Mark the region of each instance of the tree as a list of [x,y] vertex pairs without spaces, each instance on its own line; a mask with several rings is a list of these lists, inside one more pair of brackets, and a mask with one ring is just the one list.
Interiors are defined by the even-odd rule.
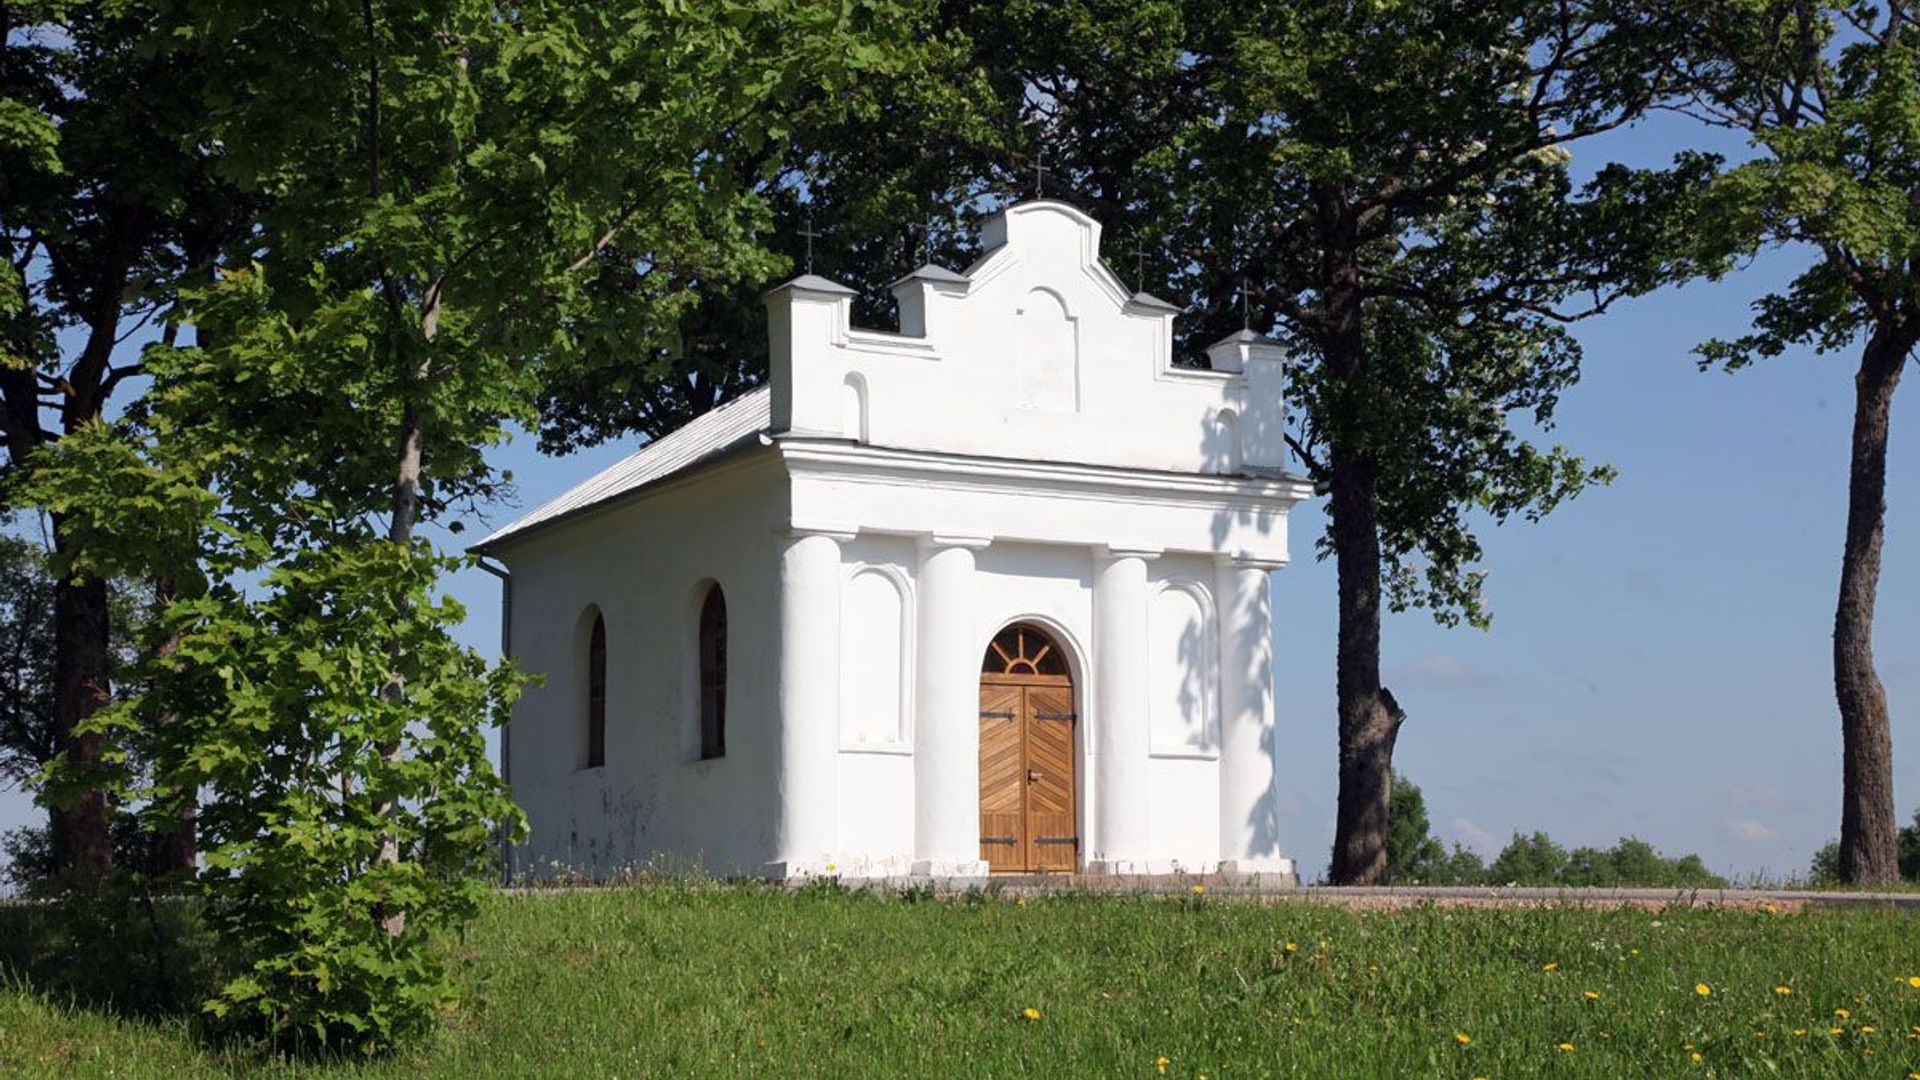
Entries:
[[1421,789],[1396,771],[1392,777],[1392,788],[1387,835],[1388,865],[1385,883],[1426,883],[1447,861],[1447,852],[1432,832]]
[[1528,837],[1516,832],[1507,847],[1502,850],[1487,868],[1489,883],[1529,886],[1545,886],[1559,884],[1569,868],[1568,854],[1545,833],[1536,831]]
[[1901,829],[1898,838],[1900,871],[1908,881],[1920,882],[1920,809],[1916,809],[1912,823]]
[[949,17],[970,34],[1028,160],[979,163],[1006,188],[1031,189],[1018,167],[1040,159],[1054,174],[1049,190],[1101,217],[1120,247],[1139,251],[1141,287],[1192,307],[1184,353],[1243,325],[1274,332],[1294,347],[1291,441],[1308,474],[1328,490],[1330,524],[1319,550],[1338,566],[1339,618],[1336,688],[1340,781],[1332,880],[1371,883],[1386,875],[1391,756],[1405,714],[1380,679],[1382,611],[1424,606],[1440,621],[1486,624],[1476,524],[1539,516],[1608,474],[1559,447],[1535,447],[1516,428],[1549,428],[1560,394],[1578,378],[1579,348],[1563,325],[1678,271],[1687,199],[1710,164],[1694,158],[1660,174],[1609,168],[1580,193],[1569,180],[1567,145],[1629,122],[1664,96],[1662,41],[1621,28],[1603,3],[1328,3],[1032,1],[1005,5],[950,4]]
[[186,52],[209,106],[197,135],[222,151],[222,174],[264,197],[254,231],[230,248],[218,279],[184,294],[196,339],[149,348],[150,394],[116,424],[94,424],[62,441],[42,468],[33,494],[94,539],[82,568],[96,575],[185,566],[144,657],[146,693],[99,714],[90,731],[159,730],[153,780],[132,793],[162,810],[202,791],[208,918],[240,960],[209,1009],[224,1021],[312,1045],[373,1050],[419,1033],[449,992],[432,942],[470,917],[495,828],[520,821],[484,754],[484,725],[505,715],[520,680],[452,640],[461,609],[437,593],[438,574],[454,565],[420,530],[499,487],[483,455],[554,381],[586,369],[645,388],[700,290],[767,279],[784,261],[757,240],[767,223],[765,180],[782,157],[796,110],[868,108],[855,77],[912,55],[913,23],[896,4],[783,0],[755,5],[497,5],[471,0],[386,5],[369,1],[325,7],[196,2],[172,10],[164,48]]
[[[96,422],[140,384],[141,362],[121,355],[120,344],[158,318],[170,337],[178,328],[177,297],[181,284],[205,279],[221,246],[245,227],[246,206],[218,176],[208,147],[187,135],[203,109],[178,55],[154,49],[155,6],[144,3],[9,3],[0,13],[0,178],[3,260],[0,266],[0,433],[5,435],[7,480],[18,485],[31,471],[38,451]],[[58,564],[53,601],[53,746],[70,763],[68,786],[47,793],[55,862],[85,878],[99,879],[112,866],[108,800],[94,772],[111,752],[99,734],[80,733],[86,719],[111,699],[108,584],[66,568],[81,552],[65,518],[54,514],[50,526]]]
[[1893,396],[1920,336],[1920,130],[1920,5],[1911,0],[1668,2],[1647,4],[1650,29],[1689,44],[1676,63],[1698,117],[1748,133],[1757,157],[1729,171],[1716,185],[1714,219],[1701,238],[1724,247],[1716,256],[1765,244],[1805,245],[1816,258],[1785,290],[1759,299],[1751,334],[1701,346],[1704,364],[1736,369],[1801,344],[1822,352],[1858,349],[1845,533],[1833,633],[1833,668],[1843,747],[1843,786],[1838,872],[1847,882],[1880,884],[1899,875],[1888,703],[1873,660],[1872,631],[1882,554],[1889,426]]

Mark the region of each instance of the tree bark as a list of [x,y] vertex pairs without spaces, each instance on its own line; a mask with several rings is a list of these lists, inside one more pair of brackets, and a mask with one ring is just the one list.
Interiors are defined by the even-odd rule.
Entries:
[[1369,379],[1356,223],[1340,192],[1323,191],[1316,197],[1322,213],[1325,314],[1324,363],[1334,381],[1328,461],[1329,511],[1338,582],[1338,626],[1336,672],[1339,749],[1339,778],[1335,836],[1329,875],[1334,885],[1382,884],[1387,872],[1387,833],[1392,753],[1404,715],[1380,679],[1382,570],[1379,534],[1378,467],[1366,428]]
[[1329,507],[1338,581],[1338,628],[1336,674],[1339,739],[1339,778],[1335,839],[1329,879],[1338,886],[1383,884],[1387,870],[1387,836],[1392,755],[1404,714],[1380,679],[1381,579],[1375,482],[1370,463],[1336,460],[1331,470]]
[[1920,334],[1920,326],[1882,323],[1868,341],[1856,379],[1856,406],[1851,450],[1847,525],[1833,635],[1834,680],[1843,740],[1843,783],[1839,868],[1843,880],[1861,885],[1899,881],[1889,707],[1873,661],[1872,632],[1881,561],[1885,507],[1886,464],[1892,398],[1907,358]]
[[[55,588],[55,698],[57,748],[81,775],[100,765],[105,742],[99,734],[76,734],[75,728],[109,702],[108,595],[105,582],[94,577],[81,582],[69,575],[58,581]],[[111,873],[113,864],[108,803],[104,790],[96,783],[86,783],[48,808],[55,867],[90,881],[101,881]],[[60,542],[61,530],[55,521],[56,544]]]

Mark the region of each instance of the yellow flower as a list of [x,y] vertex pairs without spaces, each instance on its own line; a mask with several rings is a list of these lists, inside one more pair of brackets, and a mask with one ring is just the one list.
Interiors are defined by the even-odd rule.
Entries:
[[1837,1036],[1843,1034],[1843,1029],[1838,1027],[1831,1027],[1828,1033],[1833,1036]]
[[1859,1030],[1862,1035],[1869,1035],[1874,1033],[1877,1029],[1871,1025],[1862,1025]]
[[1468,1035],[1462,1032],[1456,1032],[1454,1036],[1456,1043],[1463,1046],[1468,1045],[1472,1042],[1472,1038]]
[[1204,894],[1206,890],[1204,884],[1194,884],[1191,888],[1192,893],[1196,895]]
[[1550,972],[1557,971],[1559,967],[1558,962],[1549,962],[1543,965],[1543,970]]
[[1640,955],[1640,950],[1634,948],[1629,950],[1630,956],[1636,956]]
[[1298,947],[1297,943],[1289,941],[1284,944],[1284,951],[1287,953],[1292,953],[1297,951]]
[[1832,1014],[1841,1020],[1850,1019],[1851,1015],[1850,1011],[1845,1008],[1836,1008]]
[[1029,1006],[1022,1009],[1022,1014],[1025,1019],[1032,1021],[1040,1019],[1042,1015],[1039,1009]]
[[1599,1000],[1602,996],[1599,992],[1591,990],[1583,990],[1583,996],[1588,1000]]
[[1690,1061],[1697,1064],[1703,1060],[1703,1055],[1696,1051],[1691,1053],[1690,1054]]
[[1575,1043],[1570,1042],[1560,1042],[1557,1047],[1561,1052],[1570,1052],[1576,1049]]
[[1761,910],[1769,914],[1774,914],[1778,912],[1778,908],[1772,902],[1766,902],[1761,905]]
[[1697,983],[1694,988],[1695,993],[1700,996],[1710,996],[1713,992],[1711,986],[1705,983]]
[[1167,1072],[1168,1068],[1171,1063],[1171,1059],[1164,1055],[1162,1055],[1157,1058],[1155,1063],[1157,1071],[1163,1074]]
[[1793,1029],[1792,1034],[1797,1037],[1805,1037],[1808,1033],[1808,1029],[1800,1028],[1802,1029]]
[[1777,995],[1784,996],[1790,995],[1794,992],[1790,986],[1783,985],[1779,985],[1774,988],[1773,992]]
[[1906,982],[1909,987],[1916,989],[1920,989],[1920,975],[1915,975],[1907,978]]

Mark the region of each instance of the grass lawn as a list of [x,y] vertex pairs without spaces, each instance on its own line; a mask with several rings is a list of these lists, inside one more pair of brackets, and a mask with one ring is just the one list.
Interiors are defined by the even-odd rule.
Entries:
[[1205,897],[1054,896],[1025,899],[893,897],[738,886],[665,886],[493,898],[456,954],[455,973],[465,999],[430,1043],[399,1057],[351,1066],[270,1064],[244,1052],[197,1044],[184,1021],[137,1021],[51,1000],[16,976],[0,981],[0,1077],[291,1075],[389,1077],[894,1076],[1301,1077],[1909,1077],[1920,1073],[1920,961],[1920,926],[1911,915],[1872,910],[1816,912],[1436,909],[1361,914],[1297,902],[1264,906]]

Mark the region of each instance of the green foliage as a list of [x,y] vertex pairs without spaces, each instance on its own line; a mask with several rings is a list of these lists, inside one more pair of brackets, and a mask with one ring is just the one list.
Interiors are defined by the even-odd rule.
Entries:
[[1899,863],[1902,875],[1910,881],[1920,883],[1920,809],[1916,809],[1911,824],[1901,829],[1898,837]]
[[[1578,140],[1631,121],[1659,97],[1666,42],[1621,30],[1607,5],[1372,3],[1034,1],[964,8],[954,22],[971,37],[1002,101],[1003,123],[1055,173],[1049,189],[1103,220],[1109,258],[1125,269],[1138,252],[1142,288],[1188,307],[1182,350],[1192,363],[1203,345],[1242,326],[1238,287],[1252,288],[1251,324],[1294,345],[1292,437],[1316,480],[1352,465],[1369,481],[1375,518],[1356,527],[1377,536],[1389,605],[1428,608],[1442,621],[1484,622],[1477,523],[1539,516],[1612,472],[1529,436],[1550,429],[1560,395],[1578,379],[1580,351],[1564,323],[1670,279],[1691,265],[1685,237],[1710,160],[1688,155],[1664,172],[1611,167],[1577,190],[1568,170]],[[1002,154],[978,164],[1005,188],[1029,189]]]
[[[201,921],[195,903],[156,894],[138,874],[118,874],[99,888],[60,894],[57,903],[37,902],[0,909],[0,987],[12,980],[28,984],[49,997],[125,1016],[155,1019],[189,1016],[200,998],[218,978],[222,952]],[[0,1044],[0,1069],[8,1065],[4,1044]],[[138,836],[138,831],[122,827],[123,836]]]
[[1670,859],[1642,840],[1625,836],[1610,849],[1583,847],[1567,852],[1542,831],[1527,835],[1517,833],[1486,869],[1485,884],[1560,887],[1725,888],[1728,882],[1711,872],[1696,853]]
[[1387,884],[1439,883],[1432,880],[1444,870],[1449,862],[1446,850],[1432,833],[1423,795],[1419,787],[1396,771],[1392,775],[1388,822],[1387,847],[1388,857]]
[[1808,873],[1810,884],[1827,886],[1843,884],[1843,879],[1840,870],[1840,849],[1838,841],[1834,840],[1823,845],[1815,851],[1810,862]]
[[[489,897],[452,965],[466,1003],[431,1043],[365,1062],[263,1060],[250,1046],[195,1044],[178,1025],[133,1023],[71,1004],[25,980],[0,982],[0,1071],[34,1080],[110,1074],[132,1080],[245,1077],[383,1080],[628,1076],[1149,1077],[1213,1077],[1808,1077],[1887,1080],[1912,1069],[1910,1026],[1918,1022],[1911,913],[1855,909],[1772,915],[1734,908],[1604,909],[1596,905],[1536,910],[1420,907],[1398,912],[1353,912],[1318,903],[1082,895],[954,898],[934,904],[892,894],[691,885]],[[21,930],[14,911],[0,910],[0,950]]]
[[1809,244],[1820,256],[1784,290],[1757,300],[1754,330],[1739,339],[1710,341],[1698,349],[1704,364],[1736,368],[1804,344],[1825,352],[1852,347],[1873,331],[1920,316],[1920,266],[1911,257],[1920,247],[1920,208],[1910,196],[1920,185],[1920,14],[1910,0],[1805,4],[1768,0],[1744,0],[1736,4],[1679,4],[1663,10],[1659,28],[1688,42],[1685,60],[1695,110],[1711,121],[1747,131],[1758,155],[1725,173],[1714,185],[1706,227],[1696,238],[1717,258],[1747,254],[1765,243]]
[[878,115],[879,102],[855,87],[912,63],[919,6],[887,0],[517,5],[510,14],[476,0],[397,4],[284,5],[218,1],[159,5],[162,31],[144,45],[199,105],[191,140],[214,151],[220,178],[253,200],[246,233],[222,249],[218,271],[179,292],[192,343],[166,338],[143,355],[150,393],[116,424],[83,424],[42,455],[28,491],[81,538],[64,565],[74,573],[169,577],[171,598],[145,642],[138,693],[96,717],[87,729],[151,743],[152,770],[121,769],[117,792],[162,821],[199,795],[206,919],[232,955],[232,970],[207,1007],[219,1027],[270,1036],[279,1045],[371,1052],[418,1036],[450,998],[437,944],[468,919],[496,839],[523,826],[484,754],[483,728],[505,716],[521,680],[452,641],[461,613],[434,585],[451,560],[414,534],[502,487],[483,455],[515,425],[538,426],[535,402],[576,383],[618,402],[681,370],[677,334],[701,293],[768,280],[786,264],[762,243],[797,120]]

